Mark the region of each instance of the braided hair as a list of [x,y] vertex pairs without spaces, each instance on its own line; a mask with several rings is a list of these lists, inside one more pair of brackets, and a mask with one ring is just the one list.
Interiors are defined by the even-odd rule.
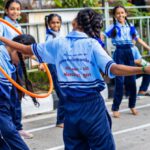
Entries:
[[[112,38],[116,37],[117,33],[116,24],[116,20],[114,16],[115,16],[116,12],[117,9],[120,8],[124,9],[125,12],[127,13],[127,12],[126,8],[120,5],[119,5],[115,7],[114,8],[112,12],[113,16],[113,22],[114,26],[113,30],[111,34],[111,37],[114,37]],[[130,28],[131,31],[132,29],[132,28],[130,23],[128,19],[127,18],[126,16],[125,19],[127,23]],[[136,35],[134,31],[132,32],[131,33],[132,39],[135,39],[136,37]]]
[[[17,52],[20,62],[21,68],[22,69],[25,81],[25,85],[26,89],[32,92],[33,92],[33,89],[31,81],[28,79],[27,74],[26,68],[23,58],[22,54],[19,52]],[[13,37],[13,41],[27,45],[30,45],[37,42],[35,40],[31,35],[23,34],[21,35],[19,35],[14,38]],[[18,71],[16,71],[17,75],[17,82],[21,85],[22,85],[21,78],[19,76]],[[18,89],[18,94],[20,99],[24,96],[23,92],[19,90]],[[38,106],[39,106],[39,104],[36,99],[32,97],[32,99],[35,105]],[[18,69],[19,68],[15,69],[18,70]]]
[[76,19],[77,21],[78,26],[82,28],[81,29],[90,37],[95,38],[100,38],[100,30],[103,26],[103,20],[101,15],[96,12],[92,9],[88,8],[90,9],[85,9],[80,11],[78,14]]
[[46,31],[50,34],[55,38],[56,36],[54,33],[50,32],[48,32],[50,27],[49,26],[49,25],[51,21],[54,17],[58,17],[59,20],[62,24],[62,20],[60,15],[56,14],[50,14],[46,16],[45,17],[45,23]]

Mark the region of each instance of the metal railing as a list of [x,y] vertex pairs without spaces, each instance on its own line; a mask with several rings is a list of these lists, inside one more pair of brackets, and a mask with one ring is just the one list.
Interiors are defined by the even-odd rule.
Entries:
[[[128,17],[131,23],[137,25],[137,29],[139,33],[141,38],[150,45],[150,16],[140,16],[138,17]],[[31,34],[34,36],[37,42],[41,42],[40,39],[41,28],[44,31],[41,31],[45,33],[45,28],[44,23],[22,23],[21,25],[24,33]],[[30,14],[31,13],[39,13],[39,12],[43,13],[48,12],[46,13],[56,12],[58,13],[59,12],[77,11],[77,12],[84,8],[68,8],[66,9],[53,9],[35,10],[23,10],[22,13]],[[109,7],[109,6],[108,2],[105,2],[105,7],[96,7],[92,9],[99,10],[100,10],[104,12],[103,14],[104,18],[105,28],[108,28],[112,19],[110,16],[110,10],[114,9],[112,8],[114,7]],[[66,32],[66,35],[72,29],[70,20],[62,23],[63,28]],[[141,9],[150,9],[150,6],[134,6],[130,7],[125,7],[128,9],[132,9],[136,8]],[[106,45],[109,53],[111,54],[112,48],[113,50],[111,43],[110,45],[110,40],[106,39]],[[140,50],[143,51],[143,49],[144,48],[140,47]],[[0,14],[4,13],[2,12],[4,11],[0,11]],[[34,32],[30,32],[34,30]]]

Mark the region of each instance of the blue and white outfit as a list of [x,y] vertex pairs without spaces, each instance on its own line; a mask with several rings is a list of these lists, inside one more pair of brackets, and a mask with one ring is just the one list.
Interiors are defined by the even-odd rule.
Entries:
[[[18,105],[16,107],[15,112],[13,109],[12,112],[13,121],[16,126],[17,130],[22,130],[22,125],[21,121],[22,117],[21,106],[21,101],[18,101]],[[11,40],[18,35],[18,33],[8,26],[1,22],[0,23],[0,36],[6,37],[7,38]],[[9,23],[15,27],[20,31],[21,31],[21,26],[17,23],[19,22],[11,20],[8,16],[5,16],[4,19],[5,20],[9,22]],[[18,67],[18,71],[21,78],[22,75],[22,70],[19,64]],[[3,45],[5,44],[1,42],[0,42],[0,48],[2,44]]]
[[[13,122],[12,111],[16,109],[16,105],[18,105],[19,98],[18,97],[17,90],[4,76],[0,71],[0,138],[0,150],[2,147],[1,148],[2,144],[5,148],[5,143],[7,147],[6,149],[3,148],[3,150],[25,150],[29,150],[29,149],[22,139],[20,135],[16,129],[16,127]],[[0,48],[0,65],[10,77],[16,80],[16,69],[14,65],[12,65],[10,56],[9,55],[5,46],[1,45]]]
[[[126,23],[123,25],[118,22],[116,22],[116,25],[111,25],[109,29],[105,31],[105,35],[112,39],[112,43],[115,47],[116,45],[116,49],[113,56],[114,60],[117,64],[124,64],[130,66],[135,66],[134,62],[134,58],[135,52],[134,45],[132,41],[132,34],[135,34],[137,39],[139,36],[133,25],[130,26]],[[133,108],[135,107],[136,99],[136,77],[134,76],[129,76],[125,77],[121,76],[116,76],[115,81],[115,86],[114,99],[112,107],[113,112],[114,111],[118,111],[122,100],[123,94],[123,87],[125,82],[128,87],[126,88],[130,90],[129,97],[129,108]],[[111,36],[114,28],[116,28],[117,32],[116,36],[114,37]]]
[[[84,32],[73,31],[68,34],[65,38],[56,38],[48,41],[44,44],[32,44],[32,50],[35,55],[38,59],[40,63],[44,62],[48,63],[52,63],[56,65],[58,80],[60,86],[63,92],[64,98],[65,98],[64,103],[65,115],[64,130],[63,134],[65,146],[65,150],[72,150],[76,149],[81,150],[88,150],[92,149],[103,150],[115,150],[115,146],[111,130],[111,120],[108,114],[102,97],[99,93],[105,88],[105,84],[103,79],[99,71],[100,70],[113,79],[114,75],[109,71],[114,62],[106,53],[95,39],[89,38]],[[43,47],[46,47],[45,51],[43,53]]]
[[[142,77],[142,81],[141,85],[139,89],[139,91],[144,91],[145,93],[148,89],[150,82],[150,75],[148,74],[139,74],[141,75],[136,75],[136,78]],[[132,50],[133,52],[134,61],[135,60],[142,59],[142,57],[137,47],[135,45]],[[127,92],[128,94],[128,90],[127,88]]]
[[[56,67],[54,64],[48,64],[48,67],[51,73],[52,77],[55,90],[57,95],[59,99],[57,109],[57,118],[56,125],[58,125],[64,123],[64,109],[63,100],[63,96],[60,86],[59,86],[57,74]],[[49,28],[47,29],[46,30],[46,41],[53,40],[55,38],[60,37],[60,33],[58,32],[56,32],[52,30]]]
[[[6,37],[7,38],[11,40],[16,36],[19,34],[10,27],[1,22],[0,23],[0,36]],[[5,20],[8,22],[20,31],[21,31],[21,26],[17,23],[19,22],[11,20],[8,16],[5,16],[4,19]]]

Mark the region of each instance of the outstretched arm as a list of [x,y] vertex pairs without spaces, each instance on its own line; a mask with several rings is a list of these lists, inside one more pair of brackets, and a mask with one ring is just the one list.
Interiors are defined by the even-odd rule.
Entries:
[[19,52],[24,53],[22,54],[33,55],[33,53],[30,45],[26,45],[15,42],[6,38],[1,36],[0,38],[0,42],[1,41],[7,45],[8,46],[18,51]]
[[137,40],[142,46],[148,50],[150,50],[150,46],[147,45],[142,39],[138,38]]
[[117,64],[113,64],[111,67],[110,71],[114,74],[118,76],[123,76],[121,75],[126,76],[127,76],[139,74],[150,74],[150,66],[144,67],[145,68],[139,67],[134,67],[122,65]]

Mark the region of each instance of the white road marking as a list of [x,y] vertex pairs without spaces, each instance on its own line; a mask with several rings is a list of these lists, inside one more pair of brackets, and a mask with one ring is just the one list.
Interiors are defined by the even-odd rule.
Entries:
[[36,121],[49,118],[52,118],[56,117],[56,112],[52,113],[42,115],[36,116],[29,118],[22,119],[24,120],[21,122],[26,123]]
[[[57,114],[55,110],[53,113],[50,113],[42,115],[36,116],[29,118],[24,118],[22,122],[25,123],[27,123],[39,120],[50,118],[55,118]],[[106,106],[112,105],[112,101],[108,101],[104,103],[106,104]],[[128,102],[128,99],[125,99],[121,102],[125,103]],[[141,98],[139,99],[141,99],[145,98],[143,97]],[[125,111],[120,111],[120,112],[124,112]],[[124,110],[126,111],[128,110]]]
[[129,132],[141,129],[145,128],[150,127],[150,123],[146,124],[145,124],[138,126],[126,129],[114,132],[113,131],[113,135],[117,135]]
[[[29,132],[35,132],[47,129],[52,128],[53,128],[57,125],[53,124],[51,125],[45,126],[33,129],[27,130]],[[145,105],[135,107],[138,109],[147,108],[145,107],[150,107],[150,104],[147,104]],[[120,112],[126,112],[130,110],[128,109],[122,109],[124,110],[120,110]],[[112,115],[112,112],[110,112],[110,115]]]
[[64,149],[64,145],[59,146],[48,149],[45,150],[57,150]]
[[[113,131],[113,135],[120,135],[121,134],[130,132],[135,131],[141,129],[150,127],[150,122],[149,124],[145,124],[135,127],[122,130],[114,132]],[[64,145],[59,146],[48,149],[45,150],[59,150],[64,148]]]
[[33,133],[34,132],[43,130],[56,127],[56,125],[54,123],[53,125],[45,126],[41,127],[28,130],[26,131],[28,132],[32,132]]

